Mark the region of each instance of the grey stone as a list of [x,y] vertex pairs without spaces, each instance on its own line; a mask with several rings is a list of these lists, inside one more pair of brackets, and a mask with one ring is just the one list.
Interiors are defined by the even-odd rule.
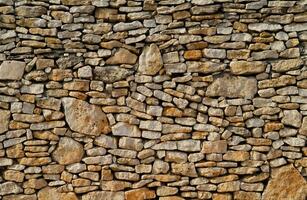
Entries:
[[0,66],[0,80],[21,80],[24,73],[25,67],[25,62],[15,61],[3,61],[1,65]]

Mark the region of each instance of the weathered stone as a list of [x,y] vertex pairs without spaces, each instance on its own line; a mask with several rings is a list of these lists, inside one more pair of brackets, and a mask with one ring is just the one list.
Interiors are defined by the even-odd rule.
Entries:
[[117,51],[116,51],[114,55],[108,59],[106,60],[106,64],[116,65],[117,64],[135,64],[137,60],[137,56],[136,55],[132,53],[128,50],[124,48],[121,48]]
[[126,191],[125,194],[125,199],[128,200],[137,200],[154,199],[156,196],[155,191],[151,190],[150,190],[147,188],[139,188],[141,189],[137,189]]
[[102,80],[102,81],[107,83],[111,83],[122,80],[129,76],[133,74],[133,72],[134,71],[123,68],[122,68],[115,66],[110,66],[106,67],[96,67],[94,70],[94,79],[98,80]]
[[37,197],[38,195],[38,200],[78,200],[78,199],[75,193],[71,192],[65,193],[58,192],[56,188],[50,187],[45,187],[39,191]]
[[37,198],[36,194],[26,195],[21,194],[17,195],[8,195],[3,197],[3,200],[37,200]]
[[264,191],[263,196],[262,195],[263,200],[284,199],[303,200],[305,199],[307,195],[306,190],[307,192],[307,185],[306,181],[300,174],[293,166],[291,163],[290,165],[284,166],[273,170],[271,175],[271,179],[269,181],[267,186]]
[[16,61],[3,61],[1,65],[0,66],[0,80],[21,80],[24,73],[25,68],[25,64],[24,62]]
[[20,186],[13,182],[6,182],[1,184],[0,185],[0,194],[1,196],[9,194],[15,194],[22,193],[23,191],[23,190]]
[[107,200],[111,199],[118,200],[123,200],[125,199],[124,192],[117,192],[101,191],[93,191],[95,192],[90,192],[82,196],[82,200]]
[[157,45],[153,44],[149,45],[151,46],[146,46],[143,51],[139,58],[139,64],[138,71],[143,74],[148,75],[154,75],[159,72],[163,65],[163,61],[161,56],[160,51]]
[[249,152],[245,151],[228,151],[223,155],[223,159],[225,160],[236,161],[244,161],[249,159]]
[[285,110],[284,112],[284,116],[281,121],[283,124],[291,126],[298,128],[301,126],[301,122],[302,116],[297,110]]
[[177,174],[184,176],[193,177],[197,177],[197,173],[195,167],[193,163],[179,163],[181,164],[172,163],[171,167],[172,169],[172,173]]
[[196,72],[201,73],[208,74],[225,70],[226,66],[227,65],[219,63],[215,63],[208,61],[206,62],[187,62],[187,67],[188,65],[187,71],[190,72]]
[[83,145],[76,141],[72,139],[67,137],[64,137],[60,139],[57,149],[52,153],[52,158],[60,164],[66,165],[74,163],[80,162],[84,154]]
[[272,69],[277,72],[285,72],[287,71],[299,69],[304,63],[303,60],[299,59],[290,59],[286,60],[280,60],[274,63],[272,63]]
[[264,62],[258,61],[251,62],[245,61],[232,61],[230,64],[230,68],[232,73],[236,75],[247,75],[256,74],[264,72],[266,68],[266,64]]
[[120,122],[113,126],[112,127],[112,131],[113,135],[119,136],[136,137],[141,137],[141,132],[137,126],[128,124],[123,122]]
[[226,153],[227,149],[227,144],[226,140],[221,140],[219,141],[205,141],[203,144],[202,149],[202,153],[206,154],[215,153]]
[[218,96],[222,96],[232,98],[236,98],[240,97],[250,99],[254,97],[254,96],[257,92],[257,82],[254,78],[238,77],[233,76],[228,74],[224,74],[216,79],[215,79],[213,83],[207,88],[206,95],[211,97]]
[[260,32],[265,31],[277,31],[282,29],[282,26],[280,24],[276,24],[260,23],[256,23],[252,24],[249,24],[248,27],[249,30]]
[[109,122],[108,121],[105,114],[102,111],[98,106],[92,105],[84,101],[79,100],[72,98],[63,98],[62,101],[64,106],[65,116],[67,122],[70,128],[75,131],[88,135],[100,135],[101,133],[105,134],[109,132],[110,132]]
[[4,110],[0,110],[0,134],[1,134],[7,131],[8,129],[10,117],[10,111]]

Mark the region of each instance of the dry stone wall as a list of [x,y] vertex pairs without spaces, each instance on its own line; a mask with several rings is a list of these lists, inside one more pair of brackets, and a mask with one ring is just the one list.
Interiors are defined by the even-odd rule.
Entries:
[[142,200],[147,199],[170,200],[199,199],[228,200],[306,200],[307,152],[307,1],[249,0],[0,0],[0,200]]

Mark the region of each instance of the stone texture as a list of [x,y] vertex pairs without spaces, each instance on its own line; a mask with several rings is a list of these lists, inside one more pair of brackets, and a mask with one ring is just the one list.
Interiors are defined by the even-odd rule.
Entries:
[[266,68],[266,64],[264,62],[258,61],[251,62],[243,61],[234,61],[230,63],[230,68],[232,73],[236,75],[247,75],[256,74],[264,72]]
[[305,199],[307,195],[306,193],[306,189],[307,185],[306,181],[294,167],[290,164],[273,170],[272,174],[267,186],[264,191],[262,199],[266,200],[275,199],[286,199],[301,200]]
[[114,66],[110,66],[108,67],[96,67],[94,70],[94,78],[97,80],[101,80],[106,83],[111,83],[122,80],[126,78],[130,75],[133,74],[133,71],[127,69]]
[[249,99],[253,98],[257,91],[257,83],[255,79],[251,78],[241,77],[237,77],[226,74],[225,74],[214,80],[214,82],[207,88],[206,95],[212,97],[217,96],[222,96],[232,98],[240,97]]
[[59,192],[56,188],[50,187],[45,187],[39,191],[37,197],[38,195],[38,200],[76,200],[78,199],[76,195],[72,192],[64,193]]
[[87,102],[79,100],[72,98],[63,98],[62,100],[65,112],[65,114],[66,120],[70,128],[75,131],[88,135],[98,135],[102,133],[105,134],[109,132],[110,130],[109,124],[105,114],[102,111],[99,107],[89,104]]
[[0,80],[21,80],[24,73],[25,68],[25,64],[24,62],[16,61],[4,61],[0,66]]
[[143,74],[148,75],[153,75],[157,74],[162,67],[163,65],[163,61],[161,56],[160,51],[157,45],[153,44],[149,45],[151,46],[146,46],[143,51],[139,58],[139,64],[138,71]]
[[74,163],[80,162],[84,154],[83,145],[73,139],[66,137],[62,137],[64,138],[61,138],[57,147],[53,153],[52,154],[53,159],[59,163],[59,164],[66,165]]
[[1,134],[7,131],[8,129],[10,117],[10,112],[6,110],[0,110],[0,134]]

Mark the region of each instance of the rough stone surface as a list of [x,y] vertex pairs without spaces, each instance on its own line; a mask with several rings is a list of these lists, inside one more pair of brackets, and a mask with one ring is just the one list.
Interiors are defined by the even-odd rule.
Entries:
[[154,75],[162,68],[163,64],[162,58],[158,46],[154,44],[149,45],[151,46],[146,46],[143,51],[139,58],[139,66],[138,71],[143,74],[148,75]]
[[24,62],[16,61],[4,61],[0,66],[0,80],[18,80],[22,79],[22,77],[24,73],[25,68],[25,64]]
[[306,180],[302,177],[298,171],[291,165],[292,164],[285,166],[275,169],[274,170],[271,175],[271,179],[269,181],[267,186],[264,191],[262,199],[266,200],[277,199],[284,199],[303,200],[306,198],[307,194],[306,190],[307,186]]
[[306,0],[76,0],[0,0],[0,200],[136,200],[154,199],[161,200],[261,200],[270,199],[283,200],[306,199],[307,155],[307,13]]
[[257,91],[257,81],[253,78],[240,77],[236,77],[231,75],[224,75],[224,76],[216,78],[214,81],[211,85],[210,84],[206,92],[206,95],[214,97],[215,96],[222,96],[232,98],[238,98],[238,97],[250,99],[253,98]]
[[74,163],[80,162],[84,154],[83,145],[82,145],[78,142],[72,139],[67,137],[62,137],[64,138],[61,138],[57,147],[53,153],[52,154],[53,159],[59,163],[59,164],[66,165]]
[[75,131],[88,135],[98,135],[102,133],[105,134],[109,132],[110,130],[109,124],[105,114],[102,111],[99,107],[89,104],[87,102],[79,100],[72,98],[63,98],[62,100],[65,112],[65,116],[68,124],[70,128],[74,131]]

